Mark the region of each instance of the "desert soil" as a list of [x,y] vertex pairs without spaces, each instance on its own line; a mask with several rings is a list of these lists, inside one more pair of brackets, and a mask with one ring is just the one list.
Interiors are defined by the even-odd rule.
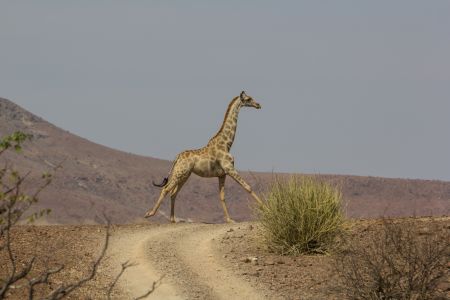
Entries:
[[[159,282],[155,290],[147,299],[345,299],[344,295],[337,284],[339,280],[333,272],[332,255],[324,256],[281,256],[271,252],[265,247],[257,223],[217,224],[201,224],[179,223],[177,224],[145,224],[112,226],[110,243],[107,254],[100,266],[98,274],[94,279],[70,297],[72,299],[105,299],[108,288],[121,270],[121,263],[128,262],[134,265],[126,270],[112,292],[112,299],[134,299],[147,292],[155,281]],[[105,239],[105,226],[87,225],[85,226],[19,226],[15,228],[13,246],[18,262],[23,263],[34,254],[40,258],[32,274],[38,273],[62,263],[65,267],[63,272],[51,278],[47,286],[42,286],[38,291],[38,296],[43,296],[64,282],[74,282],[87,273],[93,261],[99,254]],[[364,239],[370,230],[375,233],[381,222],[376,221],[353,221],[351,232],[355,238]],[[9,299],[22,299],[24,295],[19,284],[9,294]],[[0,256],[0,274],[7,270],[4,256]],[[450,217],[441,220],[446,228],[450,228]]]

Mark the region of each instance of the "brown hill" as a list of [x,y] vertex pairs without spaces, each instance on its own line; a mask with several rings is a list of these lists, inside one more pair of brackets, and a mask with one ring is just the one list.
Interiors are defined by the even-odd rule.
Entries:
[[[36,208],[51,208],[53,212],[46,220],[50,223],[96,223],[103,222],[103,213],[109,216],[113,223],[126,223],[141,221],[146,210],[152,206],[159,193],[159,189],[151,185],[152,180],[159,181],[167,175],[171,162],[154,158],[135,155],[111,149],[94,143],[63,130],[30,113],[8,100],[0,98],[0,137],[18,130],[33,134],[33,140],[25,145],[23,154],[9,153],[1,158],[21,171],[32,170],[28,184],[29,190],[36,186],[42,172],[47,171],[64,160],[63,167],[57,171],[53,183],[44,191]],[[382,215],[396,216],[425,215],[450,215],[450,182],[429,180],[391,179],[384,178],[336,175],[319,175],[325,179],[341,186],[347,203],[347,214],[352,217],[374,217]],[[217,179],[204,179],[193,175],[177,197],[176,217],[206,222],[223,222],[223,213],[219,201]],[[236,183],[228,178],[226,186],[226,193],[231,216],[239,221],[252,219],[251,208],[252,201]],[[250,184],[261,190],[274,176],[270,173],[261,173],[249,174],[244,172],[243,175]],[[168,214],[168,198],[160,210]],[[155,220],[165,219],[160,215]]]

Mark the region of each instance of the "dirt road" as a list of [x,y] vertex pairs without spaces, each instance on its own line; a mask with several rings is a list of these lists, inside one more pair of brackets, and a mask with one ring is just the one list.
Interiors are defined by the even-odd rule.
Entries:
[[110,266],[117,272],[121,263],[129,261],[137,265],[128,269],[118,283],[118,288],[122,291],[122,297],[135,298],[145,293],[153,282],[164,276],[161,283],[148,299],[265,299],[261,291],[255,289],[228,266],[224,262],[221,254],[214,250],[213,243],[229,230],[243,225],[235,224],[230,225],[226,224],[168,224],[160,225],[122,228],[112,235],[110,250]]
[[[131,299],[136,298],[148,291],[154,281],[165,275],[160,286],[148,299],[317,299],[347,299],[346,287],[333,267],[334,255],[313,255],[283,256],[269,251],[261,238],[261,227],[256,223],[240,223],[231,225],[189,224],[152,224],[112,225],[110,243],[107,254],[99,267],[97,276],[67,298],[72,299],[106,299],[107,292],[111,292],[112,299]],[[63,265],[65,270],[50,277],[48,284],[40,285],[35,298],[44,298],[62,284],[76,282],[91,272],[92,262],[97,259],[105,240],[105,225],[50,226],[18,226],[14,229],[12,246],[18,266],[26,265],[32,256],[38,257],[30,278]],[[377,236],[383,229],[384,220],[356,220],[349,222],[349,238],[368,247],[372,246],[373,236]],[[439,219],[421,218],[419,237],[424,238],[433,232],[444,234],[450,227],[450,217]],[[450,269],[446,268],[444,277],[438,288],[446,300],[450,295]],[[16,289],[11,289],[8,299],[25,299],[28,291],[27,285],[18,285]],[[111,290],[111,285],[119,272],[121,263],[128,261],[138,265],[128,269],[115,287]],[[5,275],[9,265],[6,253],[0,253],[0,277]],[[403,219],[398,222],[409,226],[411,219]]]

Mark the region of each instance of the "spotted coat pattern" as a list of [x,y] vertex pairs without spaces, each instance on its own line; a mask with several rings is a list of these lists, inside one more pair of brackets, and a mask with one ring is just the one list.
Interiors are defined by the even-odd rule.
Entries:
[[262,107],[251,97],[242,92],[239,96],[234,98],[229,104],[221,127],[215,136],[211,138],[206,146],[202,148],[193,150],[187,150],[179,153],[173,163],[172,168],[168,176],[162,185],[162,190],[158,199],[153,208],[146,213],[145,217],[150,217],[155,215],[163,200],[167,194],[170,194],[171,200],[171,222],[175,222],[174,209],[175,200],[178,193],[191,174],[193,173],[202,177],[218,177],[219,181],[219,190],[220,198],[223,208],[226,222],[230,222],[234,221],[230,217],[226,206],[224,189],[225,179],[227,175],[231,177],[242,186],[245,190],[251,194],[256,201],[261,202],[259,198],[252,190],[250,186],[242,178],[235,169],[233,156],[229,152],[233,144],[236,132],[238,116],[239,112],[242,107],[253,107],[259,109]]

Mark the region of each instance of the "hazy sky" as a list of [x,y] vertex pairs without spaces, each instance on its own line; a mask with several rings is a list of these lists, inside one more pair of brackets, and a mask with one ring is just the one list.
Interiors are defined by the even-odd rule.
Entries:
[[164,1],[0,1],[0,96],[11,100],[60,127],[99,143],[130,152],[172,160],[180,150],[202,147],[219,128],[229,101],[243,89],[262,104],[262,110],[243,109],[240,115],[237,135],[233,150],[237,168],[243,170],[330,173],[450,180],[450,1]]

